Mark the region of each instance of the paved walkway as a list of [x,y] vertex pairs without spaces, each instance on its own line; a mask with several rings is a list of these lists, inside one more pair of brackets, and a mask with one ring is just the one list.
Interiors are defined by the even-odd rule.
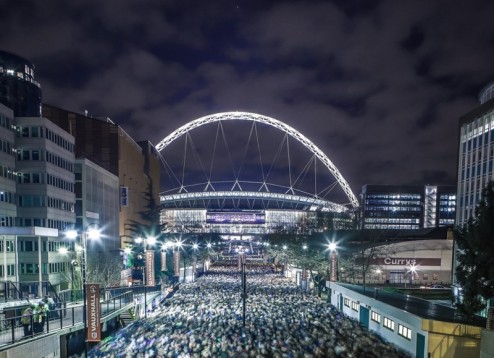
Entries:
[[344,357],[387,358],[409,357],[408,354],[385,342],[375,334],[361,327],[358,322],[347,317],[329,303],[302,291],[286,278],[272,274],[247,275],[246,317],[244,326],[242,317],[243,307],[242,290],[239,274],[227,274],[223,271],[202,277],[193,283],[181,285],[180,290],[145,320],[139,320],[112,335],[90,352],[90,357],[165,357],[188,358],[192,357],[211,358],[248,358],[252,357],[295,358],[323,358]]

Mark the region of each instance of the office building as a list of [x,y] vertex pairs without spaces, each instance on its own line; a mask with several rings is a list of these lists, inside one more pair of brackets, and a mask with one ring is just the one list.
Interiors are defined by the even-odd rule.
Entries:
[[454,225],[456,198],[456,188],[452,186],[436,186],[428,185],[424,186],[412,185],[408,186],[388,185],[363,185],[360,197],[361,201],[360,228],[365,229],[380,229],[413,230],[417,229],[450,226]]
[[480,199],[482,191],[486,186],[488,182],[494,179],[493,163],[494,161],[494,82],[490,82],[479,94],[480,105],[460,118],[460,134],[458,160],[458,172],[457,176],[458,184],[457,195],[458,201],[456,217],[456,225],[461,226],[467,222],[467,220],[475,214],[475,209]]
[[0,51],[0,103],[13,110],[15,117],[41,117],[41,88],[39,83],[35,81],[34,65],[30,62],[23,58],[11,53]]
[[64,246],[75,256],[75,244],[64,237],[67,230],[76,229],[80,236],[90,225],[97,224],[102,231],[102,240],[98,243],[91,243],[87,249],[118,253],[121,248],[133,243],[134,236],[126,231],[129,223],[147,225],[147,219],[142,213],[149,208],[151,197],[159,206],[159,185],[160,165],[159,156],[154,147],[147,141],[137,143],[122,129],[107,118],[94,118],[49,106],[44,107],[45,116],[41,117],[41,87],[34,79],[34,67],[30,62],[12,54],[0,51],[0,133],[0,253],[4,257],[0,262],[0,277],[7,281],[35,282],[27,290],[36,295],[47,292],[41,283],[49,280],[56,289],[67,288],[67,272],[71,271],[70,262],[72,258],[57,251]]
[[[481,198],[482,191],[486,186],[488,182],[494,179],[494,172],[493,168],[494,158],[494,82],[491,82],[480,91],[479,98],[480,104],[475,108],[466,114],[460,117],[460,134],[458,146],[457,195],[456,225],[460,227],[467,223],[468,220],[475,215],[475,210]],[[453,257],[453,281],[456,285],[455,269],[457,265],[456,256]],[[458,297],[459,295],[458,287],[455,285],[454,295]]]
[[152,144],[147,141],[136,142],[120,127],[107,118],[92,117],[87,115],[69,111],[52,106],[43,104],[43,115],[65,130],[74,135],[76,144],[75,149],[76,158],[85,158],[96,164],[118,178],[118,183],[120,192],[118,200],[119,210],[118,231],[121,249],[133,243],[136,223],[143,226],[149,226],[149,221],[143,215],[149,208],[151,200],[159,206],[159,192],[160,162],[158,153]]
[[119,223],[119,184],[118,177],[86,158],[78,158],[75,162],[75,185],[76,203],[75,207],[76,219],[75,228],[85,228],[93,224],[98,224],[101,228],[102,239],[95,242],[89,242],[89,248],[90,254],[92,250],[110,252],[120,250]]
[[2,144],[0,155],[1,174],[0,179],[1,192],[0,197],[0,253],[3,257],[0,261],[0,276],[4,281],[23,282],[34,282],[27,291],[35,295],[41,292],[42,282],[50,281],[55,288],[61,283],[63,273],[70,270],[69,260],[59,253],[59,247],[72,248],[72,243],[61,241],[60,232],[75,224],[74,164],[74,138],[47,119],[38,117],[15,117],[12,110],[0,103],[0,140]]

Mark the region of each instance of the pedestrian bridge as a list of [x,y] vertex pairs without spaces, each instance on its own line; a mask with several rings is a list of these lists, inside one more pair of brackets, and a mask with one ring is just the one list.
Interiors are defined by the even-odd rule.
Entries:
[[[34,351],[37,357],[59,356],[64,357],[82,351],[84,346],[83,332],[84,328],[83,314],[84,304],[80,302],[63,302],[60,307],[51,311],[50,316],[45,325],[43,333],[34,335],[24,336],[24,328],[20,322],[21,314],[6,318],[0,319],[0,357],[32,357]],[[117,325],[119,316],[128,312],[134,307],[134,297],[143,295],[145,287],[125,288],[110,290],[112,298],[100,300],[100,310],[102,329],[103,333]],[[161,292],[161,285],[146,288],[148,303]],[[19,301],[19,307],[25,307],[28,301]]]

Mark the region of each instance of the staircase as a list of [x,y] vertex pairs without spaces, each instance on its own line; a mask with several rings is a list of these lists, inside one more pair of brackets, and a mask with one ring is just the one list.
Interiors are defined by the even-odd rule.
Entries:
[[131,323],[135,318],[135,316],[133,312],[133,309],[129,309],[128,311],[125,311],[120,314],[120,316],[119,320],[122,327],[125,327]]

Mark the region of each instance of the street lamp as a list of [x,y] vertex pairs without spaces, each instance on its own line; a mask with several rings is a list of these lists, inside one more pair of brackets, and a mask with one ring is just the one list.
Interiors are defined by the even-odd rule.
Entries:
[[245,256],[246,252],[248,252],[248,249],[245,249],[242,245],[235,250],[238,252],[239,256],[239,262],[241,265],[241,273],[242,291],[241,298],[242,296],[243,312],[243,327],[245,327],[246,308],[247,288],[246,274],[246,270],[245,265],[246,267]]
[[282,275],[285,277],[287,277],[287,255],[286,251],[287,249],[287,245],[283,245],[282,247],[283,251],[283,270]]
[[307,263],[307,256],[308,246],[307,244],[303,244],[302,249],[303,249],[303,253],[304,261],[302,269],[301,286],[304,291],[307,291],[308,289],[308,282]]
[[411,287],[413,284],[414,277],[417,271],[417,266],[413,264],[412,263],[409,267],[409,282]]
[[[83,314],[85,351],[85,355],[87,358],[88,344],[88,333],[87,311],[86,295],[87,273],[87,243],[88,239],[93,240],[98,240],[101,236],[101,232],[98,224],[94,223],[90,223],[81,234],[82,259],[81,262],[82,279],[83,287]],[[78,237],[78,232],[74,230],[71,230],[66,233],[67,238],[74,240]]]
[[64,255],[64,256],[69,254],[70,251],[72,257],[70,264],[71,268],[71,273],[70,290],[71,288],[70,297],[70,302],[74,301],[74,267],[79,265],[78,261],[72,255],[74,252],[70,250],[65,247],[60,247],[58,251],[59,251],[60,254]]

